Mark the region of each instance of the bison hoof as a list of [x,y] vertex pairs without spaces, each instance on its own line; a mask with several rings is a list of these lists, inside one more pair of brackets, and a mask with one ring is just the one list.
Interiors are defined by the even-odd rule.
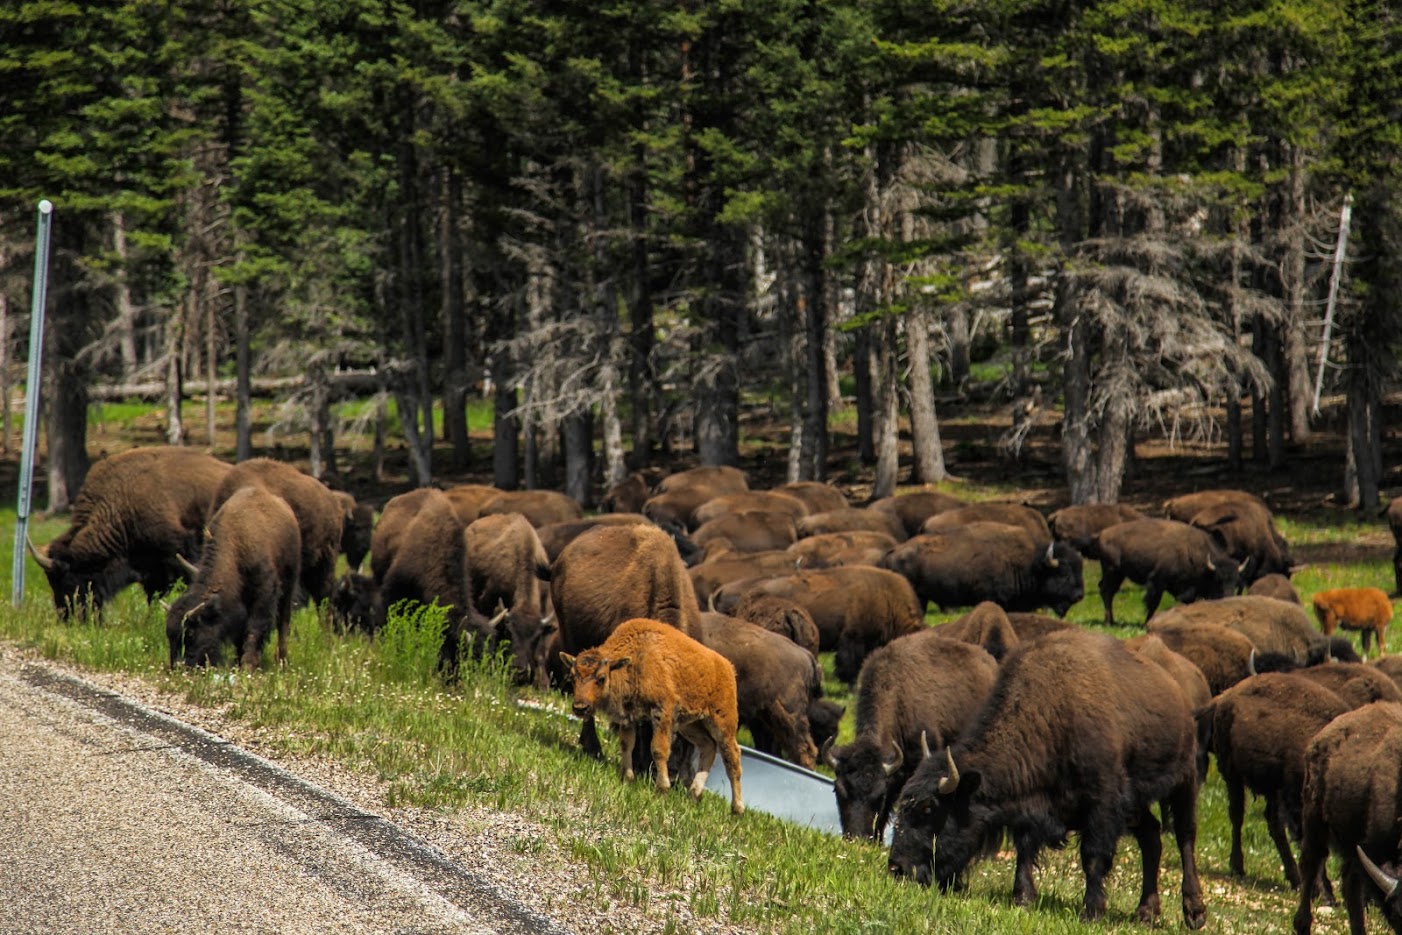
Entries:
[[630,768],[626,768],[621,771],[623,780],[626,782],[633,782],[635,779],[635,772]]
[[732,803],[731,810],[733,814],[738,815],[745,813],[745,807],[743,803],[737,801]]
[[1205,907],[1200,901],[1191,906],[1184,904],[1184,914],[1185,924],[1189,929],[1196,930],[1201,929],[1205,926],[1207,919],[1207,913]]
[[1136,913],[1136,920],[1142,923],[1152,923],[1160,917],[1161,913],[1161,904],[1158,895],[1154,894],[1148,898],[1138,906]]

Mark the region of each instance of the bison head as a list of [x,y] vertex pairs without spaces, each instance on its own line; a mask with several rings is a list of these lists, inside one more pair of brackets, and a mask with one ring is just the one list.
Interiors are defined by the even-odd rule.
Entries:
[[180,659],[189,667],[220,664],[224,644],[241,645],[246,625],[246,611],[240,601],[227,601],[217,592],[209,593],[193,589],[181,596],[167,611],[166,631],[170,648],[170,666]]
[[631,661],[628,656],[610,660],[596,650],[587,650],[576,657],[562,652],[559,657],[571,672],[573,684],[573,712],[580,717],[588,717],[610,696],[609,684],[615,674],[627,668]]
[[374,631],[374,590],[373,581],[370,577],[349,572],[337,580],[330,599],[330,618],[334,627],[342,632],[357,630],[368,634]]
[[1379,866],[1366,854],[1361,846],[1356,846],[1355,850],[1361,866],[1369,877],[1381,892],[1382,898],[1381,902],[1384,914],[1394,931],[1402,930],[1402,882],[1399,878],[1399,869],[1394,865]]
[[971,862],[995,842],[989,808],[977,799],[982,777],[978,771],[970,769],[959,771],[950,748],[932,755],[926,754],[903,790],[895,811],[895,820],[888,868],[892,874],[913,879],[924,886],[936,881],[943,891],[953,887]]
[[99,561],[86,561],[69,553],[63,539],[57,540],[46,549],[39,548],[26,537],[26,545],[35,561],[44,572],[52,592],[54,604],[60,619],[67,620],[73,615],[85,616],[89,613],[98,614],[104,602],[129,585],[139,580],[138,573],[123,559],[106,558]]
[[1040,596],[1045,605],[1051,607],[1058,616],[1064,618],[1070,607],[1079,602],[1084,596],[1083,560],[1079,552],[1070,544],[1063,542],[1052,542],[1041,556],[1036,570],[1041,583]]
[[834,789],[844,836],[876,839],[890,809],[890,800],[900,788],[903,780],[904,755],[900,745],[893,742],[884,754],[874,737],[862,736],[849,745],[837,748],[825,743],[821,759],[835,771]]

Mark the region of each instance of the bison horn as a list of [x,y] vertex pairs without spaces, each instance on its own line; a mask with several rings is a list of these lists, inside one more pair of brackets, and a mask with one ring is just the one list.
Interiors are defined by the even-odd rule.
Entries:
[[953,794],[957,790],[960,781],[959,773],[952,756],[952,751],[946,746],[947,763],[949,768],[949,775],[940,779],[936,790],[943,795]]
[[708,611],[714,613],[716,612],[715,599],[714,591],[708,594]]
[[1237,567],[1238,574],[1243,574],[1246,572],[1247,568],[1251,561],[1251,557],[1247,556]]
[[1360,846],[1356,846],[1356,852],[1367,874],[1383,892],[1385,901],[1391,900],[1397,893],[1402,882],[1388,874],[1372,861]]
[[834,769],[838,768],[837,758],[834,752],[834,738],[828,737],[824,742],[820,751],[819,760]]
[[1059,566],[1059,562],[1054,555],[1054,541],[1048,544],[1045,556],[1046,563],[1049,568],[1056,568]]
[[903,751],[899,744],[893,743],[896,753],[896,759],[892,762],[883,762],[882,765],[885,775],[890,776],[900,769],[904,761]]
[[36,562],[45,572],[50,571],[54,568],[54,563],[52,559],[48,557],[46,550],[40,550],[26,534],[26,546]]
[[1249,654],[1247,662],[1247,669],[1249,677],[1259,674],[1256,667],[1256,657],[1257,651],[1253,646]]
[[504,603],[499,600],[494,616],[488,621],[488,628],[494,628],[506,618],[509,612]]
[[1207,558],[1207,570],[1211,572],[1216,570],[1216,565],[1210,555]]
[[927,732],[922,729],[921,738],[922,759],[928,759],[931,755],[931,751],[928,743]]
[[197,576],[199,572],[199,567],[193,564],[180,553],[176,553],[175,558],[185,572],[187,574],[193,578]]

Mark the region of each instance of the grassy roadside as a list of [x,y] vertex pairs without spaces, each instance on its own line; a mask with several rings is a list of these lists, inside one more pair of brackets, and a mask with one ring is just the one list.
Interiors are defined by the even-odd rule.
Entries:
[[[1031,913],[1009,905],[1012,862],[1006,855],[978,866],[965,893],[945,895],[890,879],[881,849],[841,841],[755,812],[732,819],[724,802],[712,796],[695,805],[679,793],[661,797],[644,784],[624,786],[614,771],[615,752],[602,764],[576,753],[576,728],[561,697],[510,687],[491,663],[467,669],[459,683],[447,687],[432,673],[432,619],[409,620],[376,642],[328,633],[309,610],[295,616],[288,667],[231,676],[229,671],[167,671],[163,615],[131,589],[110,607],[102,625],[57,623],[42,575],[30,562],[24,608],[0,610],[0,637],[55,660],[87,669],[128,673],[159,689],[259,728],[276,751],[331,758],[386,784],[386,807],[414,807],[447,812],[469,806],[514,812],[549,830],[549,840],[523,837],[513,845],[523,853],[552,848],[587,868],[598,904],[623,903],[647,909],[660,930],[687,931],[689,917],[718,920],[747,931],[818,932],[1010,932],[1069,933],[1144,930],[1131,920],[1138,893],[1138,853],[1131,837],[1121,842],[1106,921],[1088,926],[1078,920],[1083,883],[1074,847],[1045,856],[1039,878],[1043,903]],[[1294,898],[1284,882],[1257,803],[1249,810],[1246,828],[1247,880],[1235,881],[1226,876],[1228,828],[1222,783],[1214,774],[1202,792],[1198,856],[1207,893],[1211,932],[1287,932]],[[1302,594],[1345,584],[1388,584],[1392,572],[1386,561],[1311,565],[1295,579]],[[1164,927],[1181,927],[1176,850],[1166,839],[1163,875]],[[1087,596],[1070,614],[1071,620],[1094,627],[1101,620],[1097,565],[1087,563]],[[1286,533],[1294,544],[1339,542],[1358,532],[1297,522]],[[1142,591],[1129,585],[1116,600],[1123,636],[1141,631]],[[64,529],[64,521],[40,521],[31,528],[35,541],[46,542]],[[1343,911],[1319,919],[1316,932],[1342,932]],[[0,513],[0,530],[14,529],[13,510]],[[9,563],[12,536],[3,537],[0,560]]]

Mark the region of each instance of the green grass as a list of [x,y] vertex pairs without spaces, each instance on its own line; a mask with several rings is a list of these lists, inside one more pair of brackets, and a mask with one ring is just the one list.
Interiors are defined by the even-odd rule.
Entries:
[[[752,811],[736,819],[715,795],[693,804],[683,793],[659,795],[646,783],[626,785],[618,779],[614,744],[601,764],[576,752],[577,727],[562,696],[510,686],[501,661],[465,664],[459,680],[447,685],[432,672],[441,617],[430,611],[403,618],[378,640],[331,634],[308,609],[294,616],[287,668],[276,668],[270,650],[260,672],[167,669],[163,614],[131,588],[109,606],[102,623],[58,623],[42,574],[30,560],[24,607],[0,609],[0,638],[82,669],[131,673],[163,691],[255,726],[277,752],[335,760],[384,782],[386,807],[410,806],[438,810],[484,807],[523,815],[548,832],[511,843],[523,855],[554,847],[585,869],[591,881],[590,897],[602,908],[616,902],[645,907],[670,931],[688,931],[681,907],[697,917],[725,921],[749,931],[858,933],[863,932],[1036,933],[1142,932],[1131,920],[1138,893],[1137,846],[1123,838],[1111,883],[1110,916],[1099,924],[1083,924],[1078,917],[1084,883],[1074,847],[1045,854],[1039,874],[1042,903],[1029,912],[1010,905],[1012,862],[1005,856],[976,865],[965,893],[945,895],[891,879],[880,847],[847,842]],[[1202,791],[1198,854],[1213,932],[1287,932],[1295,899],[1282,877],[1257,802],[1246,821],[1247,881],[1227,877],[1228,828],[1222,783],[1214,774]],[[1357,565],[1315,565],[1302,572],[1295,582],[1304,595],[1342,583],[1381,583],[1391,578],[1387,561]],[[1176,848],[1166,836],[1162,886],[1165,928],[1181,927]],[[1117,600],[1118,636],[1142,632],[1142,590],[1127,584]],[[1097,627],[1103,614],[1096,588],[1098,565],[1086,563],[1087,595],[1068,615],[1074,622]],[[1347,541],[1335,528],[1293,526],[1300,540]],[[31,528],[36,542],[47,542],[64,529],[63,521],[41,520]],[[1317,932],[1342,932],[1343,910],[1318,920]],[[845,687],[829,679],[831,694],[850,702]],[[8,567],[12,536],[4,536],[0,558]],[[13,530],[13,510],[0,514],[0,529]],[[931,614],[931,623],[959,615]],[[850,707],[843,735],[851,737]]]

